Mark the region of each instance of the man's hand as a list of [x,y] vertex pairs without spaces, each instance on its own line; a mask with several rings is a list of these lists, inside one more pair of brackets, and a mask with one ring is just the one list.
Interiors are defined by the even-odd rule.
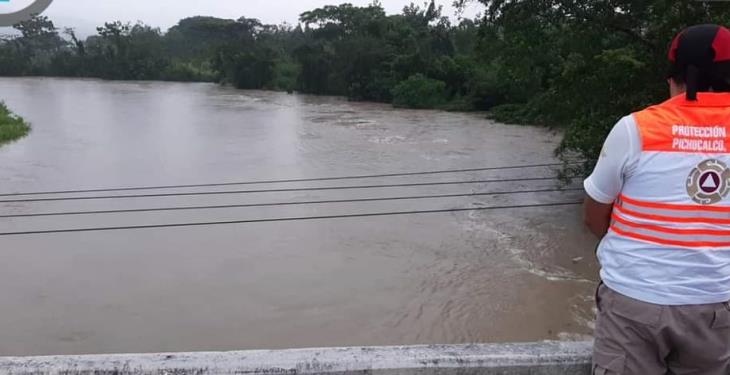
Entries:
[[613,208],[613,204],[606,204],[600,203],[588,196],[587,196],[584,203],[584,221],[589,230],[600,239],[604,237],[607,232],[610,225],[612,212]]

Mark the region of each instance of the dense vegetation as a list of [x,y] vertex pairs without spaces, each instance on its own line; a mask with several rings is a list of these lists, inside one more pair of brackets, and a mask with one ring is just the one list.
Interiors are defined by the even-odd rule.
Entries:
[[0,102],[0,145],[16,140],[23,137],[29,133],[30,127],[22,118],[10,112],[4,103]]
[[434,2],[406,7],[400,15],[387,15],[377,0],[365,8],[345,4],[328,6],[302,13],[298,25],[266,25],[244,16],[236,21],[211,17],[188,17],[166,32],[143,24],[130,25],[112,21],[98,28],[98,33],[82,41],[69,28],[60,33],[48,18],[39,17],[16,26],[19,36],[6,37],[0,42],[0,76],[53,75],[53,76],[98,77],[107,79],[214,81],[244,89],[276,89],[303,93],[344,95],[354,100],[392,102],[395,106],[492,111],[502,121],[546,125],[565,129],[565,139],[558,150],[559,156],[587,160],[578,168],[582,173],[594,163],[604,136],[619,117],[648,104],[667,98],[664,76],[668,43],[677,30],[692,24],[711,22],[725,24],[730,21],[730,3],[686,0],[455,0],[460,7],[469,1],[478,1],[486,6],[486,14],[478,20],[463,20],[454,25]]
[[[667,53],[671,40],[678,31],[692,24],[711,23],[727,25],[730,20],[730,3],[681,0],[478,0],[488,8],[480,27],[480,44],[481,62],[490,66],[490,73],[498,84],[499,102],[509,104],[495,109],[495,117],[503,121],[549,125],[565,129],[565,137],[557,153],[566,158],[579,156],[585,163],[570,169],[579,174],[589,171],[600,152],[603,139],[620,117],[651,104],[667,100],[666,74],[668,70]],[[474,0],[456,0],[461,4]]]

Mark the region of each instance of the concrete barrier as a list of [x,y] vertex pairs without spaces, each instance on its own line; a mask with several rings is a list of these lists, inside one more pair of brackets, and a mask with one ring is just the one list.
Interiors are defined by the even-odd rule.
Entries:
[[188,353],[30,357],[12,357],[0,358],[0,373],[11,375],[153,375],[311,374],[346,375],[352,374],[413,375],[488,375],[492,374],[509,375],[590,375],[591,342],[543,342],[539,343],[511,344],[446,345],[386,347],[301,349],[288,350]]

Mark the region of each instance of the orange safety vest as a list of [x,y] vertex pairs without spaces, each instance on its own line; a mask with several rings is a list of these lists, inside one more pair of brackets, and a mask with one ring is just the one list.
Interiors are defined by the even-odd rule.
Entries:
[[730,300],[730,196],[730,93],[699,93],[697,101],[688,101],[682,95],[634,114],[628,121],[635,123],[641,144],[641,151],[632,167],[633,173],[625,178],[621,193],[614,205],[610,229],[598,247],[598,256],[602,267],[601,278],[611,289],[633,298],[656,304],[675,305],[718,303]]
[[697,102],[685,100],[683,95],[634,114],[642,145],[636,173],[624,186],[619,200],[614,206],[611,230],[621,236],[639,241],[646,241],[672,248],[680,247],[695,248],[730,248],[730,200],[726,199],[730,189],[730,93],[700,93]]

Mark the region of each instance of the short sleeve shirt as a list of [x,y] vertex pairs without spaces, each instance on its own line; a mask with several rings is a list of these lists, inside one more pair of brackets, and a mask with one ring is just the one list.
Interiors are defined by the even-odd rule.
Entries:
[[614,127],[606,139],[597,164],[593,172],[584,182],[584,187],[587,194],[596,201],[605,204],[612,204],[620,194],[625,181],[632,176],[636,169],[641,151],[641,142],[637,126],[633,116],[629,115],[621,119]]

